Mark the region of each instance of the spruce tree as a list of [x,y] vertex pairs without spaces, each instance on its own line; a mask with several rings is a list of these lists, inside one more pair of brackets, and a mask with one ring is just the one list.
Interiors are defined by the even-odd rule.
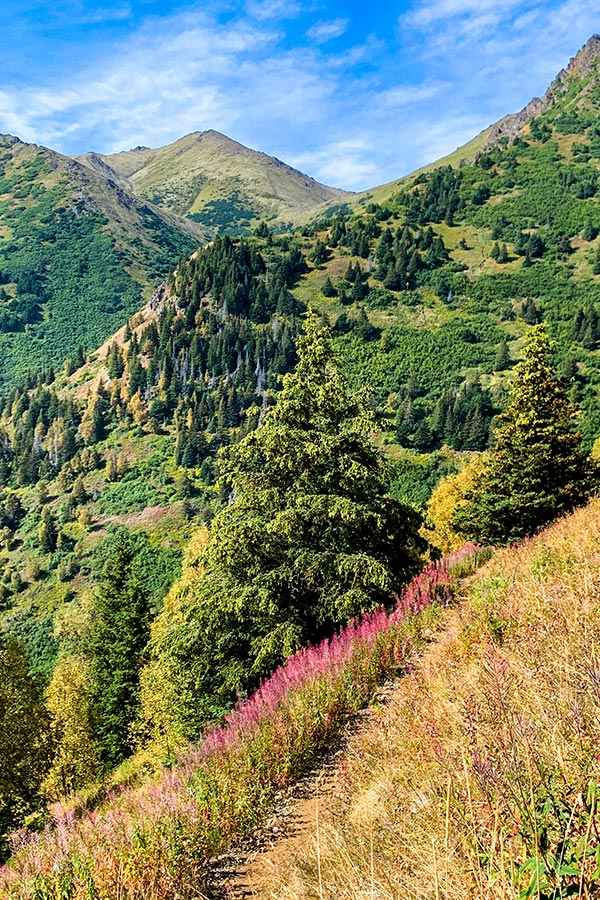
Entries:
[[516,378],[511,388],[511,401],[494,431],[495,439],[488,468],[478,478],[468,498],[468,505],[457,514],[456,525],[468,538],[491,544],[504,544],[530,535],[555,518],[585,501],[591,491],[591,473],[589,464],[581,448],[581,436],[573,427],[578,412],[568,401],[564,385],[554,374],[552,367],[553,346],[542,324],[530,330],[522,361],[516,368]]
[[198,724],[213,714],[216,707],[250,688],[300,646],[332,634],[337,627],[378,604],[393,602],[395,593],[417,570],[423,543],[418,533],[419,518],[413,511],[392,499],[387,493],[384,462],[369,440],[370,418],[359,397],[351,393],[335,363],[330,333],[312,312],[298,343],[299,361],[295,373],[286,375],[276,405],[267,412],[260,428],[220,455],[222,484],[231,501],[213,520],[210,541],[200,563],[202,575],[186,589],[184,630],[170,634],[167,645],[153,647],[155,660],[165,653],[178,680],[174,693],[189,700]]
[[510,356],[506,340],[503,340],[498,348],[495,364],[495,371],[500,372],[504,371],[510,367]]
[[134,545],[126,530],[117,533],[114,549],[104,568],[102,580],[94,605],[91,625],[86,646],[86,654],[90,660],[94,711],[98,722],[96,735],[104,765],[113,766],[121,762],[133,749],[131,726],[139,710],[139,674],[143,653],[149,634],[149,616],[148,589],[141,582],[134,569]]

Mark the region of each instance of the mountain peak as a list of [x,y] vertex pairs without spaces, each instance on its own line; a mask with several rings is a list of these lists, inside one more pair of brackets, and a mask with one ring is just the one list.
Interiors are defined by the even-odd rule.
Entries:
[[[192,219],[209,228],[227,230],[231,233],[247,232],[260,218],[288,222],[309,214],[319,207],[345,201],[350,195],[345,191],[320,184],[312,178],[264,152],[254,150],[214,129],[190,132],[171,144],[155,149],[140,148],[100,157],[104,165],[124,179],[131,193],[148,200],[163,208]],[[94,161],[88,156],[85,161],[89,164]]]
[[507,116],[491,127],[486,143],[487,148],[495,146],[502,137],[514,138],[520,133],[531,118],[541,114],[553,106],[565,92],[572,78],[585,78],[596,71],[600,57],[600,35],[593,34],[575,56],[571,58],[566,68],[562,69],[553,80],[543,97],[534,97],[520,112]]
[[[571,58],[566,70],[562,70],[566,74],[584,76],[590,73],[594,68],[596,62],[600,56],[600,34],[593,34],[578,52],[575,56]],[[560,78],[562,71],[558,77]]]

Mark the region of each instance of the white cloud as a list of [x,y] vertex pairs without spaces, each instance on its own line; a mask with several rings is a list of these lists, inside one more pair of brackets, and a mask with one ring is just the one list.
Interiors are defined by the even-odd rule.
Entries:
[[311,26],[306,33],[308,38],[314,43],[320,44],[341,36],[345,33],[349,25],[349,19],[338,18],[334,20],[326,22],[318,22]]
[[399,108],[415,104],[421,103],[434,97],[440,93],[448,84],[443,82],[418,85],[401,85],[384,91],[378,94],[376,102],[382,107],[389,108]]
[[80,24],[102,24],[114,21],[123,21],[132,18],[133,11],[129,2],[115,8],[97,8],[86,13],[79,18]]
[[261,20],[277,19],[277,20],[294,18],[304,11],[306,7],[305,4],[291,0],[253,0],[247,4],[248,13],[256,19]]
[[438,21],[466,15],[474,15],[479,18],[483,11],[491,11],[497,18],[504,11],[523,5],[523,0],[425,0],[425,1],[400,17],[401,24],[420,27],[429,26]]
[[377,172],[377,165],[372,158],[372,142],[369,137],[356,137],[332,142],[314,151],[293,158],[292,164],[296,167],[311,172],[318,180],[331,185],[352,190],[361,190],[367,184],[372,184]]

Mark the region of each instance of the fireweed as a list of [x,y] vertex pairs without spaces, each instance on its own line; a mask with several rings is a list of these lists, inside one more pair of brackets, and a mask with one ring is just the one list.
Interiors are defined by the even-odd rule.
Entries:
[[108,797],[101,811],[75,813],[56,804],[52,822],[41,834],[23,830],[13,835],[14,856],[0,871],[0,896],[36,900],[157,900],[197,898],[209,860],[262,822],[280,793],[305,772],[340,733],[349,717],[368,701],[380,680],[405,670],[436,610],[450,603],[459,578],[473,571],[482,560],[482,551],[470,544],[443,560],[432,563],[403,590],[391,612],[381,609],[355,620],[329,640],[299,651],[269,677],[249,699],[238,703],[219,726],[210,731],[199,745],[183,754],[174,770],[164,769],[156,780],[134,789],[127,788]]

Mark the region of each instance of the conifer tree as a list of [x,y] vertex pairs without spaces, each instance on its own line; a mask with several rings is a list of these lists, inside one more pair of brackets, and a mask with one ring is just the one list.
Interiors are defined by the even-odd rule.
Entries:
[[370,419],[359,398],[351,393],[335,364],[330,335],[313,312],[307,318],[305,332],[298,342],[299,362],[295,372],[285,376],[277,404],[266,413],[262,426],[220,456],[222,480],[232,502],[213,519],[211,539],[201,561],[202,573],[185,595],[185,628],[176,633],[157,620],[157,632],[167,636],[151,646],[154,663],[169,658],[168,668],[177,680],[174,695],[189,699],[187,705],[195,708],[197,725],[213,714],[214,708],[254,685],[299,646],[331,634],[336,627],[377,604],[392,602],[395,591],[415,573],[423,543],[417,532],[419,516],[387,495],[383,460],[368,439]]
[[506,340],[503,340],[498,348],[495,364],[495,371],[500,372],[504,371],[510,367],[510,356]]
[[42,807],[41,783],[51,763],[53,749],[50,731],[50,720],[35,682],[28,672],[26,660],[21,646],[10,638],[0,649],[0,862],[6,858],[9,849],[7,837],[10,830],[19,826],[25,817]]
[[41,548],[44,553],[52,553],[56,549],[58,533],[57,534],[56,522],[52,511],[50,507],[44,506],[42,510],[41,519],[38,535]]
[[133,750],[133,741],[130,729],[139,709],[139,673],[143,653],[149,634],[149,610],[147,589],[141,583],[134,570],[134,550],[132,542],[125,530],[118,532],[113,553],[105,566],[99,591],[94,603],[90,632],[87,640],[86,653],[89,659],[94,711],[98,722],[97,737],[103,763],[111,767],[119,763]]
[[552,367],[553,346],[543,324],[530,329],[523,360],[516,368],[516,378],[511,388],[511,403],[499,419],[488,469],[477,479],[468,499],[468,504],[457,513],[456,527],[468,537],[486,543],[501,544],[517,540],[531,534],[558,516],[571,510],[586,499],[591,489],[591,470],[581,448],[581,436],[573,427],[578,412],[568,401],[563,383],[555,377]]

